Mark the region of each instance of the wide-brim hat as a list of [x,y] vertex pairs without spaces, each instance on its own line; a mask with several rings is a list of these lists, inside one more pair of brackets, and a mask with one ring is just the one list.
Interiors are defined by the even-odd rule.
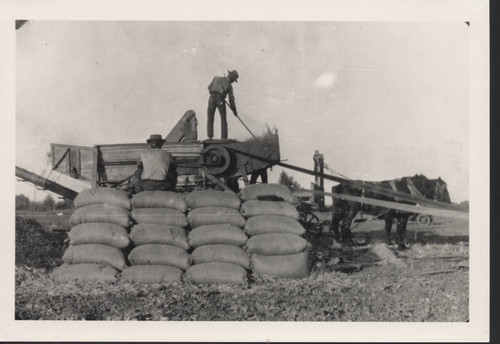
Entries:
[[147,138],[147,143],[149,144],[151,142],[155,141],[163,143],[166,142],[162,137],[160,134],[152,134],[148,140]]
[[239,82],[237,80],[239,77],[239,75],[237,71],[235,70],[229,71],[228,69],[228,76],[231,75],[233,75],[235,79],[235,82]]

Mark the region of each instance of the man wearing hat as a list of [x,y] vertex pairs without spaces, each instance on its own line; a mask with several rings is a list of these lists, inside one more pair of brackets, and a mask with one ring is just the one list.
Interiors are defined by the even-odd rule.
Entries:
[[162,146],[165,141],[161,135],[153,134],[147,141],[151,148],[144,152],[140,156],[141,160],[137,162],[138,168],[135,174],[133,181],[134,188],[136,193],[146,190],[161,190],[174,191],[176,186],[177,180],[176,162],[174,157],[168,152],[161,149]]
[[207,113],[208,114],[207,129],[207,135],[209,139],[213,139],[213,126],[215,110],[218,108],[221,118],[221,139],[227,139],[228,133],[226,115],[226,106],[225,99],[228,94],[229,96],[229,104],[235,116],[237,116],[237,112],[235,102],[232,85],[233,82],[237,82],[239,76],[237,70],[228,71],[228,77],[214,77],[208,88],[210,94]]

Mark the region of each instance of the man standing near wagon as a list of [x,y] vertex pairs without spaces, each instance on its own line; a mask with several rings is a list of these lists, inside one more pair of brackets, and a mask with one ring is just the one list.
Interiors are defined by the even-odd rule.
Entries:
[[237,111],[233,91],[232,83],[237,81],[239,75],[236,70],[228,71],[227,77],[214,77],[208,88],[210,94],[207,113],[207,135],[209,139],[213,139],[213,129],[214,117],[216,108],[218,109],[221,117],[221,139],[227,139],[228,133],[226,114],[226,103],[225,98],[229,95],[229,104],[235,116],[237,116]]

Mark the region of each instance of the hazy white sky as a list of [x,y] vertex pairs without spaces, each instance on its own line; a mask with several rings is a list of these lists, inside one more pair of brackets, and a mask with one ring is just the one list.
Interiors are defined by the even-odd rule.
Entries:
[[[320,150],[330,168],[354,179],[382,180],[422,173],[431,179],[440,176],[447,182],[453,202],[469,199],[469,28],[464,22],[410,23],[382,22],[206,22],[76,21],[30,21],[16,32],[16,165],[40,173],[49,169],[46,156],[52,142],[88,146],[96,144],[142,142],[153,133],[166,135],[186,110],[192,109],[197,113],[199,139],[206,139],[207,86],[214,75],[222,75],[229,69],[236,69],[241,76],[234,88],[239,115],[254,133],[264,132],[267,126],[279,128],[281,158],[294,165],[312,169],[314,150]],[[235,117],[229,116],[229,138],[246,140],[250,135]],[[287,170],[303,187],[308,187],[314,177]],[[33,188],[17,183],[16,192],[33,197]],[[282,168],[274,167],[269,180],[275,182]],[[215,136],[220,138],[220,121],[216,113]]]

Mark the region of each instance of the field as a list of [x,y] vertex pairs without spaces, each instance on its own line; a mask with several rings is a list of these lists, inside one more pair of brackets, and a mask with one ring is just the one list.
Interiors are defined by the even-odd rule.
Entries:
[[[409,223],[407,237],[411,249],[398,253],[393,246],[389,248],[398,257],[393,263],[365,265],[361,270],[349,273],[313,269],[310,277],[300,280],[278,280],[268,277],[251,278],[246,286],[220,285],[197,285],[186,283],[177,283],[157,285],[135,284],[119,280],[107,284],[74,282],[67,284],[55,284],[50,278],[51,271],[62,263],[61,258],[66,246],[64,233],[48,231],[62,216],[43,216],[43,227],[38,221],[16,217],[15,320],[149,320],[194,321],[384,321],[411,322],[466,322],[469,316],[468,223],[463,221],[439,219],[432,226]],[[319,251],[325,260],[340,258],[354,259],[363,256],[373,245],[382,241],[384,237],[382,221],[368,221],[358,225],[353,231],[357,238],[362,238],[368,245],[352,248],[332,246],[332,238],[325,232],[321,238],[307,237],[312,245],[310,250],[311,264]]]

